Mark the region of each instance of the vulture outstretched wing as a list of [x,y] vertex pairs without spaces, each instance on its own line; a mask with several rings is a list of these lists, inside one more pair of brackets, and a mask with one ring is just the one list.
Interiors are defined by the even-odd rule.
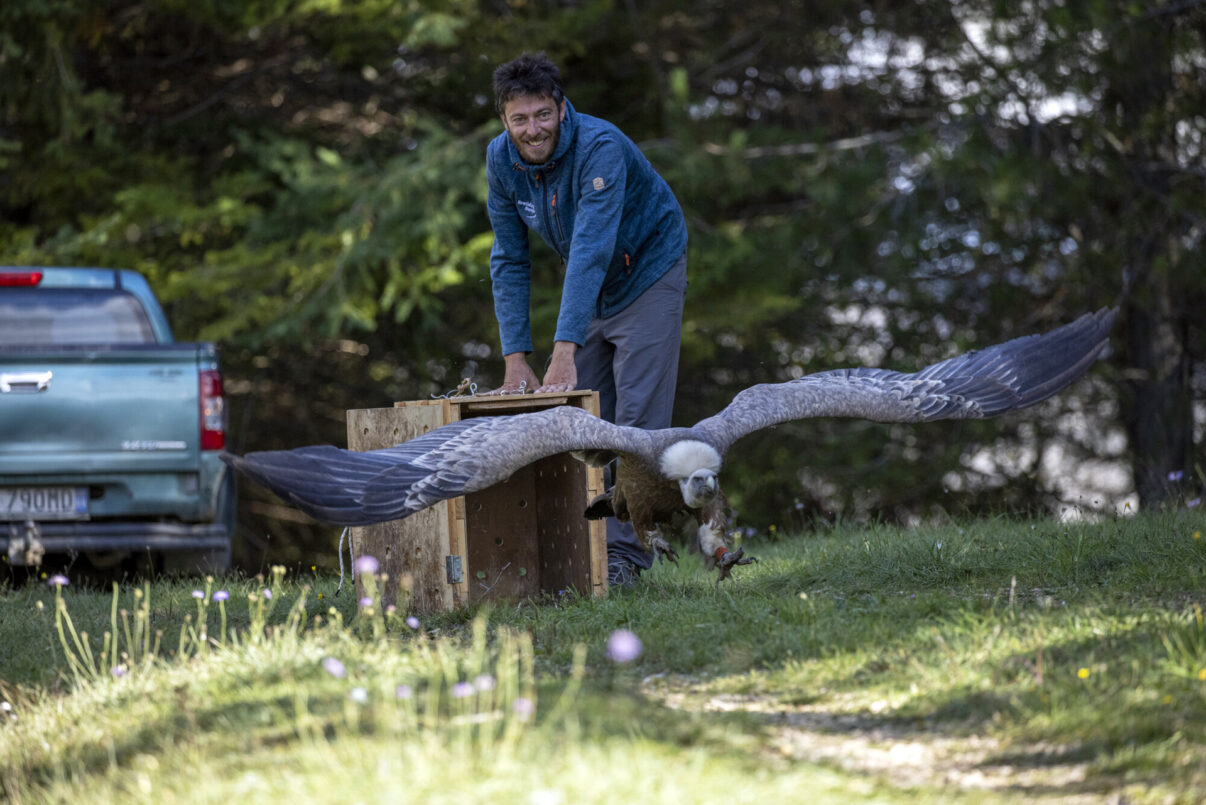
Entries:
[[694,425],[692,434],[723,452],[736,440],[763,427],[798,419],[821,417],[852,417],[884,422],[921,422],[942,419],[986,418],[1033,405],[1057,393],[1079,377],[1105,349],[1117,310],[1104,308],[1046,334],[1027,336],[941,361],[913,374],[866,368],[825,371],[782,383],[753,386],[739,393],[723,411]]
[[676,440],[693,439],[707,443],[723,454],[734,441],[758,429],[796,419],[841,415],[887,422],[920,422],[938,419],[985,418],[1033,405],[1060,391],[1081,375],[1104,350],[1117,310],[1102,309],[1046,334],[1025,337],[942,361],[911,374],[877,369],[845,369],[819,373],[783,383],[754,386],[739,393],[723,411],[688,428],[653,431],[614,425],[570,406],[533,413],[469,419],[453,423],[396,446],[364,453],[325,446],[252,453],[242,457],[224,454],[223,460],[319,520],[343,525],[363,525],[399,519],[442,500],[487,488],[537,459],[567,451],[613,451],[636,455],[652,467],[659,466],[660,451]]
[[241,457],[224,453],[224,461],[317,519],[334,524],[359,526],[402,518],[439,501],[486,488],[505,479],[520,468],[543,457],[574,450],[613,450],[654,457],[648,432],[635,428],[616,426],[574,407],[560,407],[538,412],[505,416],[473,418],[455,422],[393,447],[363,453],[330,446],[318,446],[279,451],[253,452]]

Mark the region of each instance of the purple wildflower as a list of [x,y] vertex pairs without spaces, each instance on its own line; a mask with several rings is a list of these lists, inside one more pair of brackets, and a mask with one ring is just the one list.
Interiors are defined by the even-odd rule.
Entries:
[[530,719],[535,711],[535,704],[529,699],[525,697],[519,697],[514,701],[513,706],[514,711],[521,721],[526,721]]
[[1199,497],[1186,501],[1186,508],[1193,508],[1199,506],[1201,503],[1201,497]]
[[613,661],[619,663],[627,663],[639,657],[643,649],[640,639],[632,632],[626,629],[617,629],[610,636],[607,643],[607,656]]
[[123,676],[127,673],[127,667],[123,664],[113,667],[112,672],[113,676],[119,678]]
[[405,621],[406,625],[415,630],[419,629],[420,623],[419,621],[414,615],[407,617]]
[[205,598],[205,593],[201,590],[193,590],[191,594],[194,599],[200,600]]
[[372,606],[373,601],[371,597],[366,597],[361,598],[358,605],[362,608],[366,608]]
[[272,600],[273,596],[271,589],[266,588],[262,590],[263,597],[267,600]]
[[47,580],[50,587],[63,587],[69,585],[69,580],[64,574],[54,574]]
[[355,568],[358,573],[365,574],[375,574],[379,568],[379,564],[377,559],[370,555],[364,555],[356,559],[355,564]]
[[218,590],[213,593],[212,599],[217,602],[223,602],[229,599],[229,593],[225,590]]
[[346,669],[343,663],[338,659],[331,657],[327,657],[322,662],[323,668],[331,675],[336,678],[342,678],[346,676]]
[[1184,471],[1180,470],[1176,470],[1174,471],[1170,471],[1167,475],[1167,480],[1171,482],[1178,482],[1182,480],[1184,476]]
[[494,689],[496,685],[496,681],[494,677],[488,674],[481,674],[475,678],[473,684],[476,690],[481,691],[489,691]]
[[412,686],[405,684],[400,684],[396,687],[395,694],[397,699],[410,699],[413,695],[413,690]]
[[451,687],[451,695],[455,698],[461,699],[472,695],[475,691],[473,684],[466,682],[458,682]]

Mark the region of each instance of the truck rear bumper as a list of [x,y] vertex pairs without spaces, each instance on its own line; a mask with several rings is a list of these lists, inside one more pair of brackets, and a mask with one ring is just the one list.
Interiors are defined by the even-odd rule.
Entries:
[[0,550],[5,551],[11,565],[39,565],[43,554],[94,551],[195,551],[228,549],[233,535],[223,523],[186,524],[138,522],[28,523],[0,523]]

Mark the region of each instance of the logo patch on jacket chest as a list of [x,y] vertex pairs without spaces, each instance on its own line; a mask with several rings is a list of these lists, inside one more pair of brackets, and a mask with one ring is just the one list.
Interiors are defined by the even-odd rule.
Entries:
[[516,202],[516,204],[522,217],[528,220],[536,220],[536,210],[533,202],[520,200]]
[[605,185],[605,180],[601,177],[595,177],[592,181],[592,185],[594,190],[599,191],[603,189]]

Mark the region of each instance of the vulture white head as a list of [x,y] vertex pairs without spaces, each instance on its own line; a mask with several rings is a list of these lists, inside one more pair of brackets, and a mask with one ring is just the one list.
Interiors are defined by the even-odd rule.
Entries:
[[683,440],[672,445],[663,452],[660,461],[660,470],[665,477],[678,482],[685,505],[694,510],[711,502],[717,495],[719,488],[718,475],[721,465],[721,456],[715,448],[703,442],[692,440]]

